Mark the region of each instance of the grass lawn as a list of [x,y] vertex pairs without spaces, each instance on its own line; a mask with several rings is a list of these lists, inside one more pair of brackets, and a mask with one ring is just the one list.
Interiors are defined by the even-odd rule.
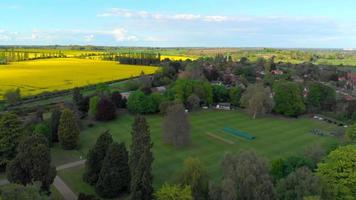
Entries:
[[[267,117],[254,120],[243,112],[239,111],[215,111],[209,110],[190,114],[190,120],[192,128],[192,142],[189,147],[180,149],[162,143],[162,116],[157,115],[147,116],[151,131],[151,137],[154,144],[153,152],[154,156],[153,170],[155,187],[158,187],[165,182],[173,182],[182,167],[185,159],[190,156],[197,157],[204,162],[209,171],[211,177],[216,180],[220,177],[220,164],[224,154],[228,152],[238,152],[242,150],[252,149],[261,155],[271,159],[293,155],[302,153],[305,148],[316,143],[320,143],[326,145],[330,145],[338,141],[331,137],[324,137],[312,135],[309,131],[314,128],[318,128],[325,131],[330,131],[336,128],[334,125],[308,118],[291,119],[276,117]],[[82,132],[80,140],[80,151],[83,155],[95,144],[96,140],[101,133],[106,130],[110,130],[113,136],[115,141],[125,142],[128,148],[131,140],[131,125],[134,117],[128,114],[122,114],[117,120],[106,123],[98,123],[93,128],[88,128]],[[78,167],[61,171],[59,174],[66,183],[76,192],[81,192],[93,193],[93,188],[82,182],[83,167]],[[248,141],[231,135],[222,131],[223,127],[231,127],[248,133],[257,137],[254,141]],[[56,149],[53,153],[53,157],[63,154],[68,156],[72,154],[78,156],[78,151],[72,151],[62,152]],[[210,137],[207,133],[213,134],[219,137]],[[229,140],[235,144],[230,144],[223,140]]]

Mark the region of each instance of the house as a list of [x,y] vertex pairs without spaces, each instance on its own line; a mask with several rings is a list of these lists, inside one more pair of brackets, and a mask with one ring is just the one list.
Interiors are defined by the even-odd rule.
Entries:
[[164,93],[166,91],[166,87],[164,86],[160,86],[158,87],[152,88],[152,92]]
[[278,70],[273,70],[270,72],[274,75],[282,75],[285,73],[281,70],[277,69]]
[[131,93],[132,92],[122,92],[121,94],[123,98],[124,98],[128,99]]
[[216,109],[225,110],[231,110],[231,104],[229,103],[219,103],[216,105]]
[[351,86],[356,86],[356,73],[349,72],[347,75],[348,84]]

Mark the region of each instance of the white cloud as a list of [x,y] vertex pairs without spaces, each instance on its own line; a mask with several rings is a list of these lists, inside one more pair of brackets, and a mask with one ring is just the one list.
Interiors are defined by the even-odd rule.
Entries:
[[160,13],[152,13],[145,11],[136,11],[127,9],[117,8],[112,8],[107,11],[99,14],[96,16],[103,17],[115,17],[133,18],[146,19],[163,20],[167,20],[188,21],[197,21],[216,22],[220,22],[232,20],[234,19],[228,16],[210,15],[189,14],[185,13],[169,15]]
[[123,28],[118,28],[111,31],[111,33],[117,41],[136,41],[139,39],[136,36],[132,35],[127,35],[127,30]]
[[87,43],[88,42],[94,41],[93,40],[95,36],[92,34],[88,35],[86,35],[85,34],[84,39]]

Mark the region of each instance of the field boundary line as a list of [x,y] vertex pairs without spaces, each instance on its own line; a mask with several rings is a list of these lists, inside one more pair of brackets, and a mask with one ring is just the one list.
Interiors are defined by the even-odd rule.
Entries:
[[209,132],[206,132],[205,134],[211,137],[219,140],[225,143],[232,145],[234,144],[234,142],[221,137]]

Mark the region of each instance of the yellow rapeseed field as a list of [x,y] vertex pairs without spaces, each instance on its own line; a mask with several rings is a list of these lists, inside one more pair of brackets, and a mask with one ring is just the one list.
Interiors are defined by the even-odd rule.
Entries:
[[172,55],[161,55],[161,60],[163,60],[167,58],[169,58],[171,60],[177,61],[181,60],[184,61],[188,59],[192,60],[196,60],[197,58],[192,56],[188,56]]
[[17,62],[11,63],[8,65],[0,65],[0,99],[2,99],[3,95],[6,90],[20,88],[22,96],[39,94],[45,92],[66,89],[113,80],[117,80],[139,75],[142,71],[146,74],[152,74],[158,69],[157,67],[129,65],[119,64],[112,61],[107,61],[71,58],[56,58],[52,59],[44,59],[31,61]]

